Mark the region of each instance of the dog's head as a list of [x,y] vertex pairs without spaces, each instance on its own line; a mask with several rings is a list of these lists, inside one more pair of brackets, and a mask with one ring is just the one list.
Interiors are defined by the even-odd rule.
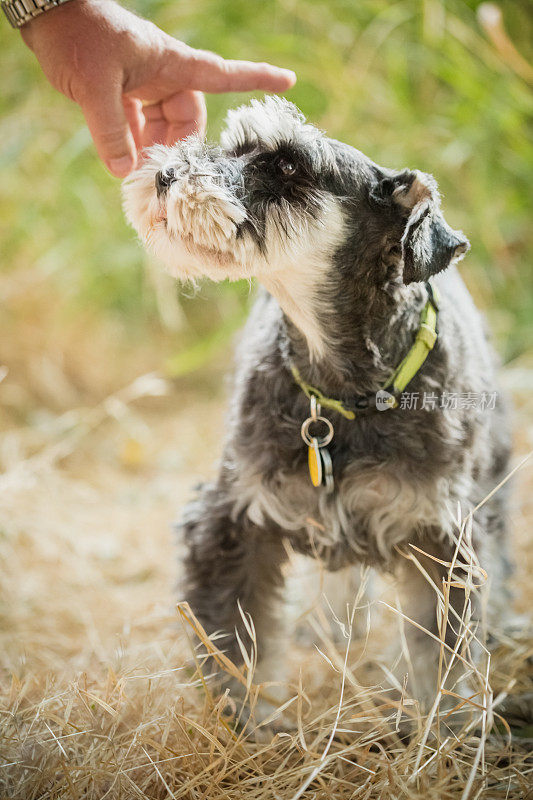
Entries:
[[442,217],[436,183],[432,177],[414,170],[398,172],[380,168],[356,149],[328,138],[305,120],[296,107],[284,99],[270,97],[230,112],[220,146],[207,145],[194,136],[171,147],[152,146],[143,165],[124,184],[125,213],[149,249],[164,261],[175,276],[185,279],[206,276],[215,280],[257,277],[287,305],[290,298],[299,306],[330,279],[336,264],[357,283],[372,283],[376,288],[391,281],[424,281],[466,252],[469,243],[461,233],[453,231]]

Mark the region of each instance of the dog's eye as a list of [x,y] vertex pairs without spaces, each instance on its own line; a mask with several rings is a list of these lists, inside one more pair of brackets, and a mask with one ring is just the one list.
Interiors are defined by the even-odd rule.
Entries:
[[283,158],[280,158],[277,165],[281,173],[286,176],[292,176],[296,171],[296,167],[293,162]]

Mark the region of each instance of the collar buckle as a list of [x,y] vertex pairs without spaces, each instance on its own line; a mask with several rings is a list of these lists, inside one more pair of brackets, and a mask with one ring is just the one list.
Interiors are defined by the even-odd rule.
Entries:
[[424,322],[420,324],[419,329],[416,336],[416,340],[423,342],[430,351],[434,346],[437,339],[437,334],[436,330],[426,323]]

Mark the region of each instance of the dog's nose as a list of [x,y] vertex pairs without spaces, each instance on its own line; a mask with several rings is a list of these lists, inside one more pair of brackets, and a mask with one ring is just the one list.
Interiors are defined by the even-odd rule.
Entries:
[[168,189],[168,188],[176,178],[175,171],[173,168],[170,167],[163,170],[157,171],[155,178],[155,186],[158,197]]

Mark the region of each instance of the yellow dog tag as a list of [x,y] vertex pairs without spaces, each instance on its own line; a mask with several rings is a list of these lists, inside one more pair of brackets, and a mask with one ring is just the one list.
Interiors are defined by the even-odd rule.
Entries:
[[323,473],[321,456],[317,439],[313,437],[308,447],[308,462],[309,472],[312,484],[316,487],[320,486],[322,482]]

